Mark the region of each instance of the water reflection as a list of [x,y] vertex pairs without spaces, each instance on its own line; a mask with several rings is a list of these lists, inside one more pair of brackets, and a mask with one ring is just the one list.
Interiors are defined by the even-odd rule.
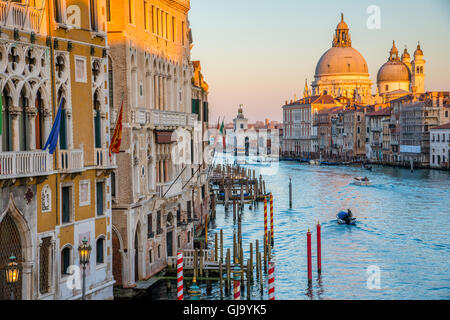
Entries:
[[[373,166],[372,172],[356,167],[313,167],[292,162],[281,163],[277,175],[265,176],[266,188],[274,194],[275,245],[272,251],[276,262],[275,273],[275,287],[276,299],[447,299],[450,295],[450,279],[448,275],[448,262],[450,258],[450,196],[450,173],[441,171],[416,170],[412,173],[407,169]],[[260,243],[260,252],[264,232],[263,205],[259,204],[250,209],[246,206],[242,215],[242,228],[244,259],[248,260],[250,240],[254,245],[257,238]],[[322,226],[322,274],[319,278],[313,269],[314,282],[308,287],[306,264],[306,232],[309,227],[313,232],[313,264],[317,263],[314,230],[318,220]],[[232,248],[234,226],[232,206],[227,212],[220,204],[217,208],[217,219],[210,227],[210,247],[214,245],[214,233],[223,230],[225,248]],[[158,285],[150,290],[146,298],[155,299],[176,299],[176,282],[161,281]],[[337,225],[335,216],[338,210],[351,208],[358,221],[357,226]],[[381,290],[371,290],[367,288],[367,269],[370,265],[380,267]],[[202,290],[202,299],[220,299],[219,284],[215,282],[206,283],[201,280],[198,284]],[[267,299],[267,278],[264,274],[262,293],[258,280],[252,284],[252,299]],[[369,176],[372,186],[360,187],[352,184],[353,176]],[[293,208],[289,210],[288,187],[289,176],[293,179]],[[232,290],[222,298],[227,300],[232,299]],[[185,287],[185,299],[189,297]]]

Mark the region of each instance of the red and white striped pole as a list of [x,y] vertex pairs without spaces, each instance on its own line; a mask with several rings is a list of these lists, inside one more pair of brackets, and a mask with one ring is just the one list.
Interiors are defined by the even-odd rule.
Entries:
[[177,300],[183,300],[183,255],[180,251],[177,256]]
[[267,196],[264,196],[264,238],[265,244],[268,244],[268,234],[267,217]]
[[270,219],[271,229],[270,233],[271,239],[269,239],[270,242],[273,247],[274,241],[274,233],[273,216],[274,215],[273,208],[273,196],[271,192],[270,197]]
[[234,300],[240,300],[241,298],[241,287],[240,283],[241,277],[240,279],[241,272],[240,268],[239,270],[237,259],[235,259],[235,266],[233,270],[233,278],[234,296]]
[[275,296],[274,291],[275,291],[274,280],[274,269],[275,263],[273,262],[269,262],[269,266],[268,283],[268,290],[269,300],[275,300]]

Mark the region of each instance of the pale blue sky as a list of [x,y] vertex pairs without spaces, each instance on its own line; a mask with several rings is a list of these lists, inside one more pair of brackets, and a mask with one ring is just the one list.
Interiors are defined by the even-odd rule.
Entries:
[[[275,120],[282,120],[281,107],[285,100],[302,95],[306,77],[309,83],[313,80],[315,67],[320,57],[331,45],[333,34],[343,12],[352,37],[352,46],[362,53],[368,63],[371,79],[375,85],[377,71],[387,59],[393,39],[401,53],[406,45],[412,57],[419,40],[426,60],[426,90],[450,90],[450,0],[417,1],[343,0],[339,1],[269,0],[191,0],[190,20],[194,41],[192,58],[201,60],[203,73],[210,87],[211,122],[217,122],[217,116],[225,116],[225,122],[231,121],[237,111],[239,104],[244,104],[244,112],[251,121],[262,120],[266,117]],[[368,17],[366,10],[369,5],[378,5],[381,10],[381,30],[369,30],[366,25]]]

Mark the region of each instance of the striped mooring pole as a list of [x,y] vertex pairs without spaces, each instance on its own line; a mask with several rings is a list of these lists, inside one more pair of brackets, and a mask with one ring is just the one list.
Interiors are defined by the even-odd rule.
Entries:
[[273,196],[271,192],[270,197],[270,220],[271,226],[270,235],[271,239],[269,239],[272,246],[273,246],[274,242],[274,233],[273,216],[274,215],[273,208]]
[[240,277],[241,271],[239,267],[238,268],[237,258],[235,261],[235,266],[233,269],[233,276],[234,296],[234,300],[240,300],[241,294]]
[[275,263],[273,262],[269,262],[269,266],[268,283],[268,292],[269,300],[275,300],[275,293],[274,295],[275,290],[274,281],[275,281],[274,276],[274,271]]
[[264,240],[267,245],[268,242],[268,237],[267,220],[267,198],[265,195],[264,200]]
[[183,255],[180,251],[177,255],[177,300],[183,300]]

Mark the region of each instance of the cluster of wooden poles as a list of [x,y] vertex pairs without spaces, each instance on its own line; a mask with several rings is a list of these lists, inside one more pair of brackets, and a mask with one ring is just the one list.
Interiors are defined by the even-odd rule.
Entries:
[[[265,235],[262,244],[262,252],[259,251],[260,245],[259,239],[255,241],[255,248],[252,242],[249,243],[249,256],[246,262],[244,260],[244,251],[243,247],[241,219],[242,208],[238,206],[237,202],[233,200],[233,216],[238,229],[233,232],[233,251],[229,248],[226,249],[225,262],[224,259],[223,230],[220,230],[220,245],[217,232],[215,235],[215,258],[219,265],[220,298],[223,299],[223,294],[230,294],[233,279],[234,299],[239,300],[242,292],[246,292],[247,301],[251,299],[252,284],[259,281],[259,287],[262,298],[264,290],[264,285],[263,274],[271,270],[273,273],[272,253],[272,249],[274,241],[273,232],[273,198],[270,194],[271,212],[271,230],[267,229],[267,197],[264,202],[265,224]],[[226,279],[223,278],[224,267],[226,272]],[[256,268],[256,278],[254,273]]]

